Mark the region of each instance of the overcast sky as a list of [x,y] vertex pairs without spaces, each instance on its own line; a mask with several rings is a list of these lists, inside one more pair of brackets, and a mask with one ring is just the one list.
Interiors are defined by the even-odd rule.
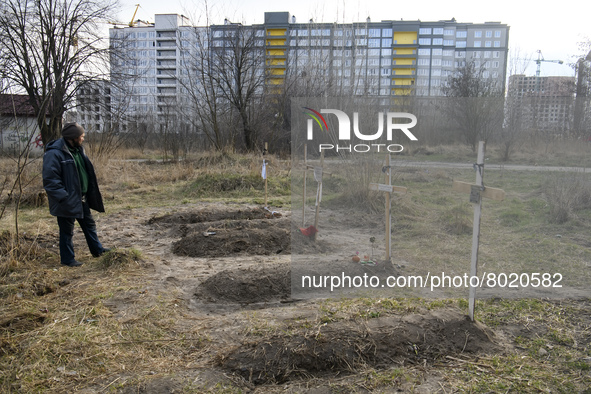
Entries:
[[[264,23],[264,13],[271,11],[286,11],[296,16],[298,22],[304,22],[312,18],[317,22],[362,22],[369,16],[372,21],[391,20],[412,20],[433,21],[455,19],[459,22],[480,23],[490,21],[505,23],[510,26],[509,52],[513,56],[531,60],[525,72],[528,75],[535,75],[536,69],[537,50],[541,50],[545,60],[563,60],[565,65],[548,62],[541,62],[541,75],[573,76],[575,71],[566,63],[573,63],[582,52],[577,43],[591,40],[591,16],[584,0],[565,0],[549,3],[538,1],[500,0],[483,2],[473,1],[443,1],[423,0],[406,2],[387,0],[331,0],[325,1],[299,0],[292,2],[272,0],[208,0],[209,24],[221,24],[225,18],[250,25]],[[135,18],[153,22],[155,14],[178,13],[188,17],[198,25],[207,25],[205,9],[206,2],[202,0],[121,0],[120,22],[130,22],[139,1],[140,7]]]

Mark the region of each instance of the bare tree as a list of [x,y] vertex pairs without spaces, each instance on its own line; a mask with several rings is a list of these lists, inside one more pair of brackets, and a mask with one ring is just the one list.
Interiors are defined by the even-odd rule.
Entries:
[[503,87],[497,86],[492,79],[486,77],[486,71],[483,67],[477,68],[474,62],[468,62],[463,66],[458,68],[447,80],[447,84],[442,87],[442,92],[447,98],[446,110],[448,114],[458,127],[466,142],[475,151],[479,140],[488,141],[493,134],[501,129],[503,120]]
[[107,64],[107,46],[102,44],[101,28],[100,23],[108,20],[116,5],[116,0],[4,0],[0,6],[0,42],[2,47],[0,63],[5,70],[5,77],[26,92],[37,115],[37,121],[44,144],[59,137],[64,113],[75,99],[78,84],[101,73],[101,66]]
[[257,147],[258,133],[256,122],[261,111],[265,80],[264,59],[264,47],[258,43],[255,29],[237,24],[233,24],[223,30],[224,45],[219,47],[212,47],[210,67],[212,71],[211,78],[220,91],[221,97],[225,99],[236,112],[240,120],[245,148],[249,151],[255,151]]

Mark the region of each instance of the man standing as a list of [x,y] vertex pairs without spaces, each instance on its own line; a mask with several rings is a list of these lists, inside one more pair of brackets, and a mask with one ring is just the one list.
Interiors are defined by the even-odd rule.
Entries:
[[84,129],[77,123],[66,123],[62,130],[62,138],[51,142],[47,145],[43,160],[43,184],[48,197],[50,214],[57,217],[59,229],[59,244],[61,264],[66,266],[75,267],[82,265],[75,257],[72,239],[74,231],[75,220],[77,220],[84,233],[90,252],[95,258],[108,251],[102,245],[98,238],[95,221],[89,209],[104,212],[104,207],[93,165],[85,154],[82,145],[85,133]]

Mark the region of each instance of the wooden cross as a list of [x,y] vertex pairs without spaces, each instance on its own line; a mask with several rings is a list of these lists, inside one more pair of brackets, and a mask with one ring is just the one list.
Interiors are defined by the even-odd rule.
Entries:
[[[480,140],[478,149],[477,160],[475,165],[476,173],[476,184],[471,184],[454,180],[452,188],[455,191],[462,192],[470,194],[470,200],[474,205],[473,237],[470,278],[477,276],[478,257],[480,230],[480,224],[482,204],[482,198],[487,198],[498,201],[503,201],[505,197],[505,191],[501,189],[485,187],[483,183],[484,163],[484,142]],[[469,316],[472,322],[474,320],[475,294],[476,289],[470,280],[469,303]]]
[[[322,198],[322,178],[324,173],[329,174],[328,172],[324,172],[323,168],[324,164],[324,151],[321,151],[320,162],[320,166],[311,166],[307,164],[307,145],[304,145],[304,171],[303,194],[302,222],[302,226],[305,226],[305,221],[307,178],[307,174],[308,170],[314,170],[314,177],[317,183],[317,190],[315,208],[315,214],[314,227],[317,231],[318,228],[320,203]],[[314,241],[318,240],[317,239],[317,232],[314,233]]]
[[391,216],[390,212],[391,208],[391,193],[399,193],[404,194],[408,191],[406,187],[396,186],[391,185],[391,176],[390,153],[386,157],[386,163],[384,168],[386,171],[388,179],[388,184],[369,183],[369,189],[371,190],[384,192],[386,193],[385,212],[385,220],[386,226],[385,230],[386,234],[385,238],[386,246],[386,261],[389,262],[391,257],[391,247],[390,243],[391,239]]

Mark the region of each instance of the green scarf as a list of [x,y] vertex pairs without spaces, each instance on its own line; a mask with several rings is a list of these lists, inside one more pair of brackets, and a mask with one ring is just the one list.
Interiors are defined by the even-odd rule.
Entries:
[[87,193],[89,180],[85,165],[84,160],[80,151],[80,149],[76,148],[72,148],[68,147],[73,156],[79,177],[81,189],[83,195]]

